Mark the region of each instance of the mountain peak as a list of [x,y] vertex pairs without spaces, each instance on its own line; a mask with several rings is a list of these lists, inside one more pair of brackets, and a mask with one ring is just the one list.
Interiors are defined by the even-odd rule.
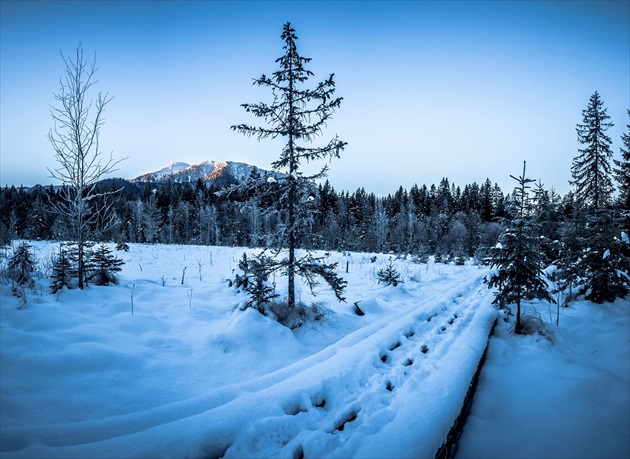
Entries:
[[171,181],[177,183],[193,183],[200,179],[208,185],[220,182],[235,181],[244,181],[248,179],[252,171],[256,167],[245,163],[229,161],[224,161],[220,162],[212,160],[206,160],[199,163],[191,165],[181,162],[174,162],[167,166],[157,171],[144,174],[130,180],[132,182],[166,182]]

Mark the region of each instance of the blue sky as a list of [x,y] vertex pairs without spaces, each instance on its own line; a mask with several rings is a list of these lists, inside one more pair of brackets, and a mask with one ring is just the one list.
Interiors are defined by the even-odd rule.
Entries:
[[2,0],[0,24],[0,185],[50,183],[48,168],[55,168],[52,149],[45,136],[53,124],[49,114],[64,66],[59,51],[70,56],[80,41],[87,56],[96,52],[99,82],[94,89],[113,95],[100,136],[105,153],[125,160],[114,175],[129,178],[158,169],[173,161],[234,160],[268,168],[282,146],[277,142],[248,139],[230,130],[231,124],[259,122],[240,107],[243,102],[269,101],[269,92],[251,85],[253,78],[276,71],[274,60],[282,54],[281,27],[288,20],[296,27],[300,54],[312,58],[313,83],[335,73],[338,95],[345,99],[322,137],[321,144],[336,134],[349,143],[341,158],[332,161],[329,177],[335,189],[353,191],[359,186],[378,194],[392,193],[400,186],[437,183],[445,176],[459,185],[491,179],[507,191],[513,187],[509,174],[520,174],[523,159],[528,161],[528,175],[563,193],[569,190],[570,166],[578,147],[575,126],[592,93],[598,90],[616,127],[609,130],[617,158],[627,120],[626,109],[630,108],[630,10],[628,1],[551,1],[261,2],[131,2],[113,1],[43,2]]

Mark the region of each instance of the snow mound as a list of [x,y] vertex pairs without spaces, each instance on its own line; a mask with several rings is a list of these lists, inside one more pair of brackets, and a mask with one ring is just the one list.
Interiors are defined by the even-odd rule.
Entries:
[[222,348],[224,352],[231,353],[248,351],[257,353],[264,356],[270,346],[277,348],[291,349],[300,345],[290,330],[269,317],[265,316],[253,308],[248,308],[243,311],[237,308],[228,320],[226,325],[220,332],[210,337],[210,341]]
[[372,298],[361,302],[358,304],[359,308],[366,314],[372,314],[376,315],[381,314],[383,310],[376,299]]

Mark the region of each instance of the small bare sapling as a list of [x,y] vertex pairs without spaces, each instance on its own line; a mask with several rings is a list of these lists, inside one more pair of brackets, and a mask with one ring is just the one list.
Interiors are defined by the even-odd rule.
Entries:
[[131,285],[131,294],[130,298],[131,302],[131,312],[133,316],[134,314],[134,293],[136,285],[135,283]]
[[197,259],[196,262],[197,262],[198,270],[198,275],[200,283],[202,281],[203,281],[204,276],[205,278],[206,273],[202,271],[203,265],[204,267],[206,263],[202,262],[201,259]]

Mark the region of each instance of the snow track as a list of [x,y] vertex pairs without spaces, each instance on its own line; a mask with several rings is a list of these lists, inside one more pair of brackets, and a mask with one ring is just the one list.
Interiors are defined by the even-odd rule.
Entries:
[[[358,448],[371,436],[375,443],[374,448],[383,449],[382,440],[392,443],[392,438],[378,435],[383,426],[395,420],[398,413],[391,408],[400,391],[406,399],[410,391],[401,391],[409,381],[417,395],[407,401],[422,400],[434,387],[424,387],[423,381],[429,380],[442,370],[442,361],[459,339],[470,339],[464,332],[484,321],[488,332],[496,314],[492,308],[484,309],[481,305],[484,297],[470,295],[482,285],[479,276],[472,276],[463,283],[441,294],[442,300],[432,307],[423,304],[419,309],[429,312],[408,311],[395,318],[389,317],[372,325],[369,330],[360,330],[333,346],[336,351],[332,356],[280,383],[266,389],[266,400],[282,400],[281,411],[273,408],[240,433],[225,453],[225,457],[324,457],[375,456],[372,447]],[[465,384],[453,384],[454,393],[450,392],[447,383],[441,396],[463,401],[469,377]],[[391,444],[391,457],[416,456],[413,448],[405,453]],[[428,450],[434,454],[444,437],[438,436]],[[483,351],[483,346],[472,367],[473,371]],[[489,334],[481,332],[481,340],[484,344]],[[418,405],[418,415],[422,416],[422,407]],[[480,330],[468,330],[478,336]],[[458,412],[449,420],[452,424]]]
[[[480,305],[477,297],[469,295],[482,284],[480,277],[472,276],[463,283],[440,294],[441,300],[419,306],[417,310],[403,312],[394,317],[388,317],[352,334],[334,345],[293,367],[298,372],[285,380],[252,394],[252,405],[264,398],[272,403],[260,411],[248,428],[240,430],[225,453],[225,457],[346,457],[358,455],[369,457],[374,455],[375,448],[383,448],[383,442],[393,442],[397,435],[381,437],[382,426],[395,422],[397,411],[391,405],[400,395],[402,404],[427,397],[423,382],[442,368],[442,361],[467,327],[471,326]],[[442,397],[463,399],[466,391],[453,395],[445,384]],[[376,444],[371,447],[358,448],[371,437]],[[442,439],[438,436],[429,450],[434,453]],[[489,314],[489,324],[494,320],[494,309]],[[219,450],[209,451],[211,455],[224,449],[222,443]],[[411,384],[413,388],[403,392],[406,384]],[[409,391],[416,392],[416,397],[409,398]],[[423,407],[417,406],[417,414],[421,415]],[[398,450],[393,456],[400,457],[402,452]],[[478,301],[465,301],[471,297]]]
[[[483,271],[469,271],[455,283],[436,284],[434,297],[376,319],[316,353],[278,370],[248,381],[221,387],[199,396],[145,410],[107,418],[61,424],[10,427],[3,432],[2,457],[121,457],[154,457],[431,457],[442,443],[457,415],[486,343],[496,312],[490,305],[490,292],[482,285]],[[399,435],[402,425],[405,432],[414,431],[413,435]],[[250,309],[242,314],[258,314]]]

